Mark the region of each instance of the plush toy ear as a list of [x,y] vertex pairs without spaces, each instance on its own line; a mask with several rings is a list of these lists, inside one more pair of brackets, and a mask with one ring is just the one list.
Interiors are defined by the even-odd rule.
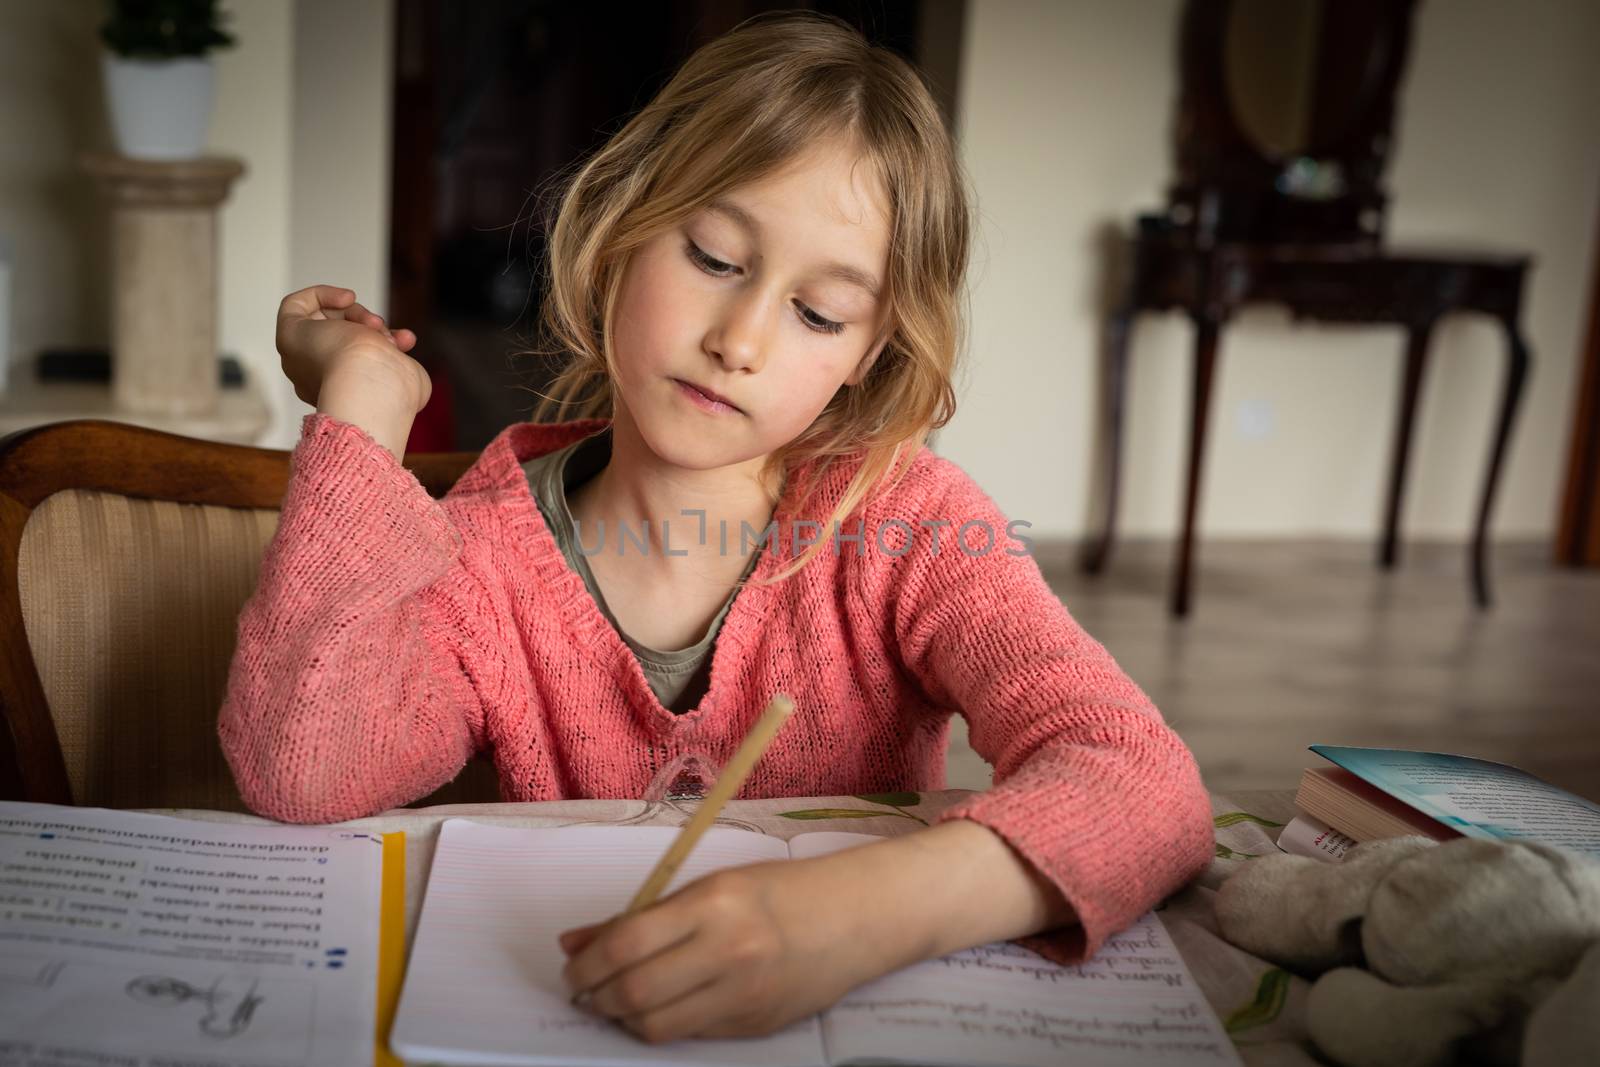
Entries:
[[1516,1065],[1524,1003],[1507,983],[1484,980],[1410,988],[1395,986],[1360,968],[1341,968],[1326,973],[1312,985],[1307,1002],[1307,1028],[1318,1049],[1342,1067],[1442,1067],[1457,1063],[1458,1046],[1470,1037],[1472,1063]]
[[1390,866],[1372,892],[1362,931],[1362,944],[1368,966],[1382,977],[1405,986],[1455,980],[1481,974],[1498,978],[1542,975],[1565,976],[1588,945],[1600,936],[1600,864],[1579,854],[1530,842],[1511,842],[1461,838]]
[[1222,885],[1215,901],[1220,931],[1227,941],[1254,954],[1301,971],[1316,973],[1333,966],[1361,962],[1359,927],[1373,888],[1392,865],[1434,845],[1431,840],[1417,836],[1364,843],[1350,850],[1339,865],[1297,856],[1277,855],[1251,861]]

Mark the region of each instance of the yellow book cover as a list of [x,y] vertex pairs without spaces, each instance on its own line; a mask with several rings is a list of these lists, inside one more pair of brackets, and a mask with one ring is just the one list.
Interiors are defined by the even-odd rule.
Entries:
[[374,1067],[403,1067],[402,1062],[389,1050],[387,1036],[394,1017],[404,970],[404,938],[406,843],[403,831],[383,834],[383,862],[381,878],[379,948],[377,979],[377,1004]]

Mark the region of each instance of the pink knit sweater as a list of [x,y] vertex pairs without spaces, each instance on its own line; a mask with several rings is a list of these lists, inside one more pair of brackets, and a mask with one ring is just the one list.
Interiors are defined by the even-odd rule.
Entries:
[[[324,415],[306,417],[278,529],[266,552],[257,590],[244,609],[220,727],[222,746],[248,805],[285,822],[328,822],[364,816],[419,799],[455,776],[476,751],[492,752],[505,800],[640,796],[659,768],[685,750],[726,761],[775,691],[793,695],[798,709],[745,784],[743,797],[842,795],[941,788],[951,714],[965,715],[974,749],[995,767],[995,785],[946,811],[993,829],[1064,892],[1083,928],[1049,954],[1065,959],[1085,953],[1202,870],[1213,852],[1209,802],[1191,755],[1142,692],[1071,618],[1017,542],[995,504],[954,464],[924,449],[901,483],[873,498],[842,532],[864,531],[864,554],[848,541],[781,584],[740,590],[714,644],[709,692],[696,710],[678,716],[661,707],[633,655],[563,558],[530,493],[520,463],[603,428],[605,421],[515,425],[500,433],[443,501],[433,501],[412,475],[361,429]],[[777,505],[778,536],[756,565],[755,579],[772,574],[794,557],[792,496]],[[818,521],[832,512],[854,464],[831,469],[806,513]],[[982,519],[997,539],[986,554],[981,526],[968,529],[966,552],[954,544],[958,526]]]

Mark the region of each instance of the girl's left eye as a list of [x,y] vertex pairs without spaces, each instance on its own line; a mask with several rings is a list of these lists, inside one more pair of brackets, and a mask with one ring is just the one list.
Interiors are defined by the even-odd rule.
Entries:
[[[691,240],[686,242],[685,250],[688,258],[707,274],[718,277],[727,277],[739,272],[738,267],[713,258]],[[842,333],[846,324],[827,319],[797,300],[795,306],[803,323],[815,332],[830,334]]]
[[716,276],[726,276],[739,270],[735,266],[713,258],[692,241],[687,241],[686,246],[686,252],[691,261],[707,273]]
[[824,318],[802,303],[797,301],[795,305],[800,314],[801,319],[809,328],[821,333],[838,334],[844,330],[845,324]]

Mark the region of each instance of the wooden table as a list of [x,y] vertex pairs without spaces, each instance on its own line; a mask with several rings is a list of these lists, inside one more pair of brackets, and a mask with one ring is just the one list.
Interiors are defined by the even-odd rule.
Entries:
[[1144,216],[1133,242],[1131,275],[1107,326],[1104,373],[1101,530],[1082,558],[1085,571],[1098,574],[1108,561],[1115,534],[1130,334],[1141,313],[1178,309],[1194,321],[1194,367],[1185,501],[1171,592],[1171,613],[1184,617],[1191,607],[1198,504],[1211,401],[1222,332],[1238,309],[1253,302],[1285,305],[1296,319],[1399,325],[1407,336],[1379,565],[1392,568],[1398,557],[1399,521],[1415,417],[1435,324],[1448,314],[1475,313],[1489,316],[1502,326],[1507,342],[1507,368],[1476,516],[1469,557],[1471,589],[1480,608],[1492,603],[1487,568],[1488,526],[1507,445],[1532,358],[1519,324],[1528,256],[1455,251],[1387,249],[1373,242],[1263,243],[1204,239],[1172,227],[1165,216]]

